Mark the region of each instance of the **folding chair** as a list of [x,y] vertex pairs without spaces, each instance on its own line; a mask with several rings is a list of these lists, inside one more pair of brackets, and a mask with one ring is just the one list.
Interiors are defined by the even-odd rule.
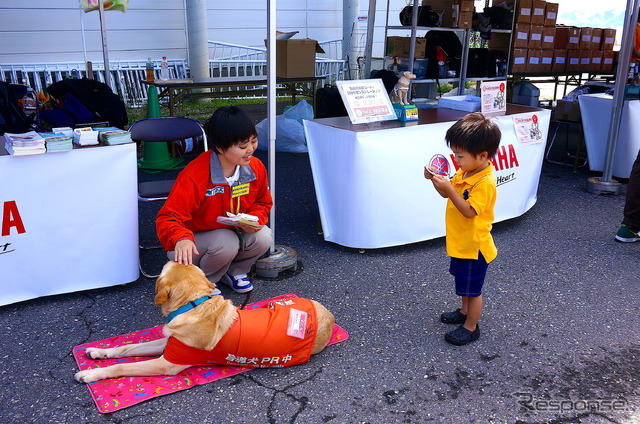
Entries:
[[[129,128],[132,140],[137,142],[152,143],[160,142],[165,143],[192,138],[193,140],[202,137],[204,150],[208,150],[207,138],[203,127],[196,121],[192,119],[184,117],[159,117],[139,120],[133,123]],[[138,184],[138,198],[140,202],[148,202],[163,201],[167,199],[170,191],[175,183],[175,179],[162,180],[142,182]],[[161,248],[159,245],[151,246],[145,246],[139,245],[140,251]],[[147,274],[140,263],[140,270],[143,275],[148,278],[156,278],[158,275]]]

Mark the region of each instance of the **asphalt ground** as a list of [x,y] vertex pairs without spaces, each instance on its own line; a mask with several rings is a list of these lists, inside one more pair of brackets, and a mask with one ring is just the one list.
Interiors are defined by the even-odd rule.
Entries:
[[[325,242],[317,230],[318,215],[308,154],[278,153],[276,175],[276,243],[296,249],[303,270],[275,280],[256,279],[252,302],[290,292],[319,301],[330,309],[351,338],[328,348],[305,364],[290,368],[255,370],[164,396],[109,414],[99,414],[85,385],[72,380],[77,367],[70,351],[74,346],[163,324],[164,319],[153,303],[155,281],[143,278],[126,285],[35,299],[0,307],[1,358],[0,423],[164,423],[187,422],[220,423],[371,423],[380,424],[395,423],[640,423],[640,357],[638,273],[640,243],[624,244],[613,240],[622,217],[624,196],[600,196],[585,192],[587,178],[598,174],[544,161],[536,205],[522,216],[495,225],[493,233],[500,255],[490,266],[485,287],[480,341],[460,348],[447,344],[442,335],[454,327],[439,322],[440,313],[458,308],[443,238],[397,247],[360,251]],[[152,240],[155,205],[140,207],[140,238]],[[146,252],[142,260],[148,268],[159,270],[165,260],[160,252]],[[223,294],[239,305],[245,297],[222,287]],[[564,157],[564,145],[558,142],[555,157]]]

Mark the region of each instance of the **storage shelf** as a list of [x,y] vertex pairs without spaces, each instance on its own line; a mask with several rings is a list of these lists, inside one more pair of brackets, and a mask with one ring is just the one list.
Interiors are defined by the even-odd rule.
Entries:
[[[421,31],[428,31],[439,30],[443,31],[462,32],[466,31],[469,28],[460,28],[438,27],[426,27],[416,26],[415,29]],[[404,30],[411,31],[413,27],[409,26],[387,26],[386,28],[389,30]]]
[[[403,31],[410,34],[412,44],[408,63],[413,64],[414,56],[414,45],[419,34],[426,33],[433,31],[446,31],[454,33],[461,39],[462,49],[462,53],[460,63],[460,68],[457,76],[449,78],[434,78],[416,79],[411,82],[412,85],[423,85],[422,89],[426,89],[431,92],[433,87],[423,86],[428,84],[451,83],[449,82],[458,83],[458,94],[462,95],[467,81],[475,82],[482,81],[493,81],[508,80],[508,75],[493,77],[468,77],[467,72],[468,66],[470,45],[472,42],[471,38],[475,38],[480,31],[470,28],[429,27],[405,25],[389,25],[389,11],[390,1],[388,0],[387,5],[385,28],[385,42],[386,44],[389,31]],[[513,33],[512,29],[493,29],[491,33],[498,34],[504,34],[508,35],[510,48]],[[509,56],[510,49],[508,47],[506,58],[508,64],[510,57]],[[475,72],[489,72],[485,69],[479,69]],[[485,7],[489,6],[489,0],[484,0]],[[413,6],[417,5],[419,1],[413,0]]]

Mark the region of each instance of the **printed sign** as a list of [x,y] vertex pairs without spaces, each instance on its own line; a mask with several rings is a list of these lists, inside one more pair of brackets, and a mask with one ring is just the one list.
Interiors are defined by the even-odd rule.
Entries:
[[481,112],[485,115],[491,116],[500,115],[504,115],[506,112],[506,81],[483,81],[481,84]]
[[539,118],[536,112],[533,113],[514,115],[513,122],[517,140],[522,144],[533,144],[542,143],[543,141],[542,133],[539,127]]
[[355,80],[337,81],[337,86],[347,110],[350,119],[352,124],[364,123],[388,120],[395,120],[397,117],[389,98],[388,94],[381,79],[371,79],[367,80]]

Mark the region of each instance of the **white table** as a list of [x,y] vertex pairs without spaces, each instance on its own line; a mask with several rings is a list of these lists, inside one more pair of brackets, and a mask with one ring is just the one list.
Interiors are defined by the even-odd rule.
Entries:
[[[590,170],[603,172],[613,107],[613,97],[603,93],[582,95],[578,97],[579,101],[588,159]],[[629,178],[632,166],[640,148],[640,100],[624,101],[620,127],[614,157],[612,175],[621,178]]]
[[113,146],[79,148],[68,152],[50,153],[20,157],[7,156],[4,147],[4,138],[0,136],[0,212],[0,274],[0,305],[50,295],[122,284],[137,280],[139,275],[136,145],[132,143]]
[[[391,121],[380,123],[351,125],[347,117],[321,119],[304,122],[315,188],[325,240],[349,247],[364,249],[401,245],[445,236],[445,201],[423,176],[424,165],[437,153],[447,158],[453,176],[454,169],[451,150],[447,147],[444,138],[447,129],[466,113],[449,109],[439,108],[420,111],[420,124]],[[496,209],[496,222],[522,215],[535,204],[551,111],[508,104],[507,115],[496,118],[502,133],[496,177],[499,185]],[[538,116],[541,138],[537,143],[523,144],[516,139],[513,117],[530,117],[533,112]]]

